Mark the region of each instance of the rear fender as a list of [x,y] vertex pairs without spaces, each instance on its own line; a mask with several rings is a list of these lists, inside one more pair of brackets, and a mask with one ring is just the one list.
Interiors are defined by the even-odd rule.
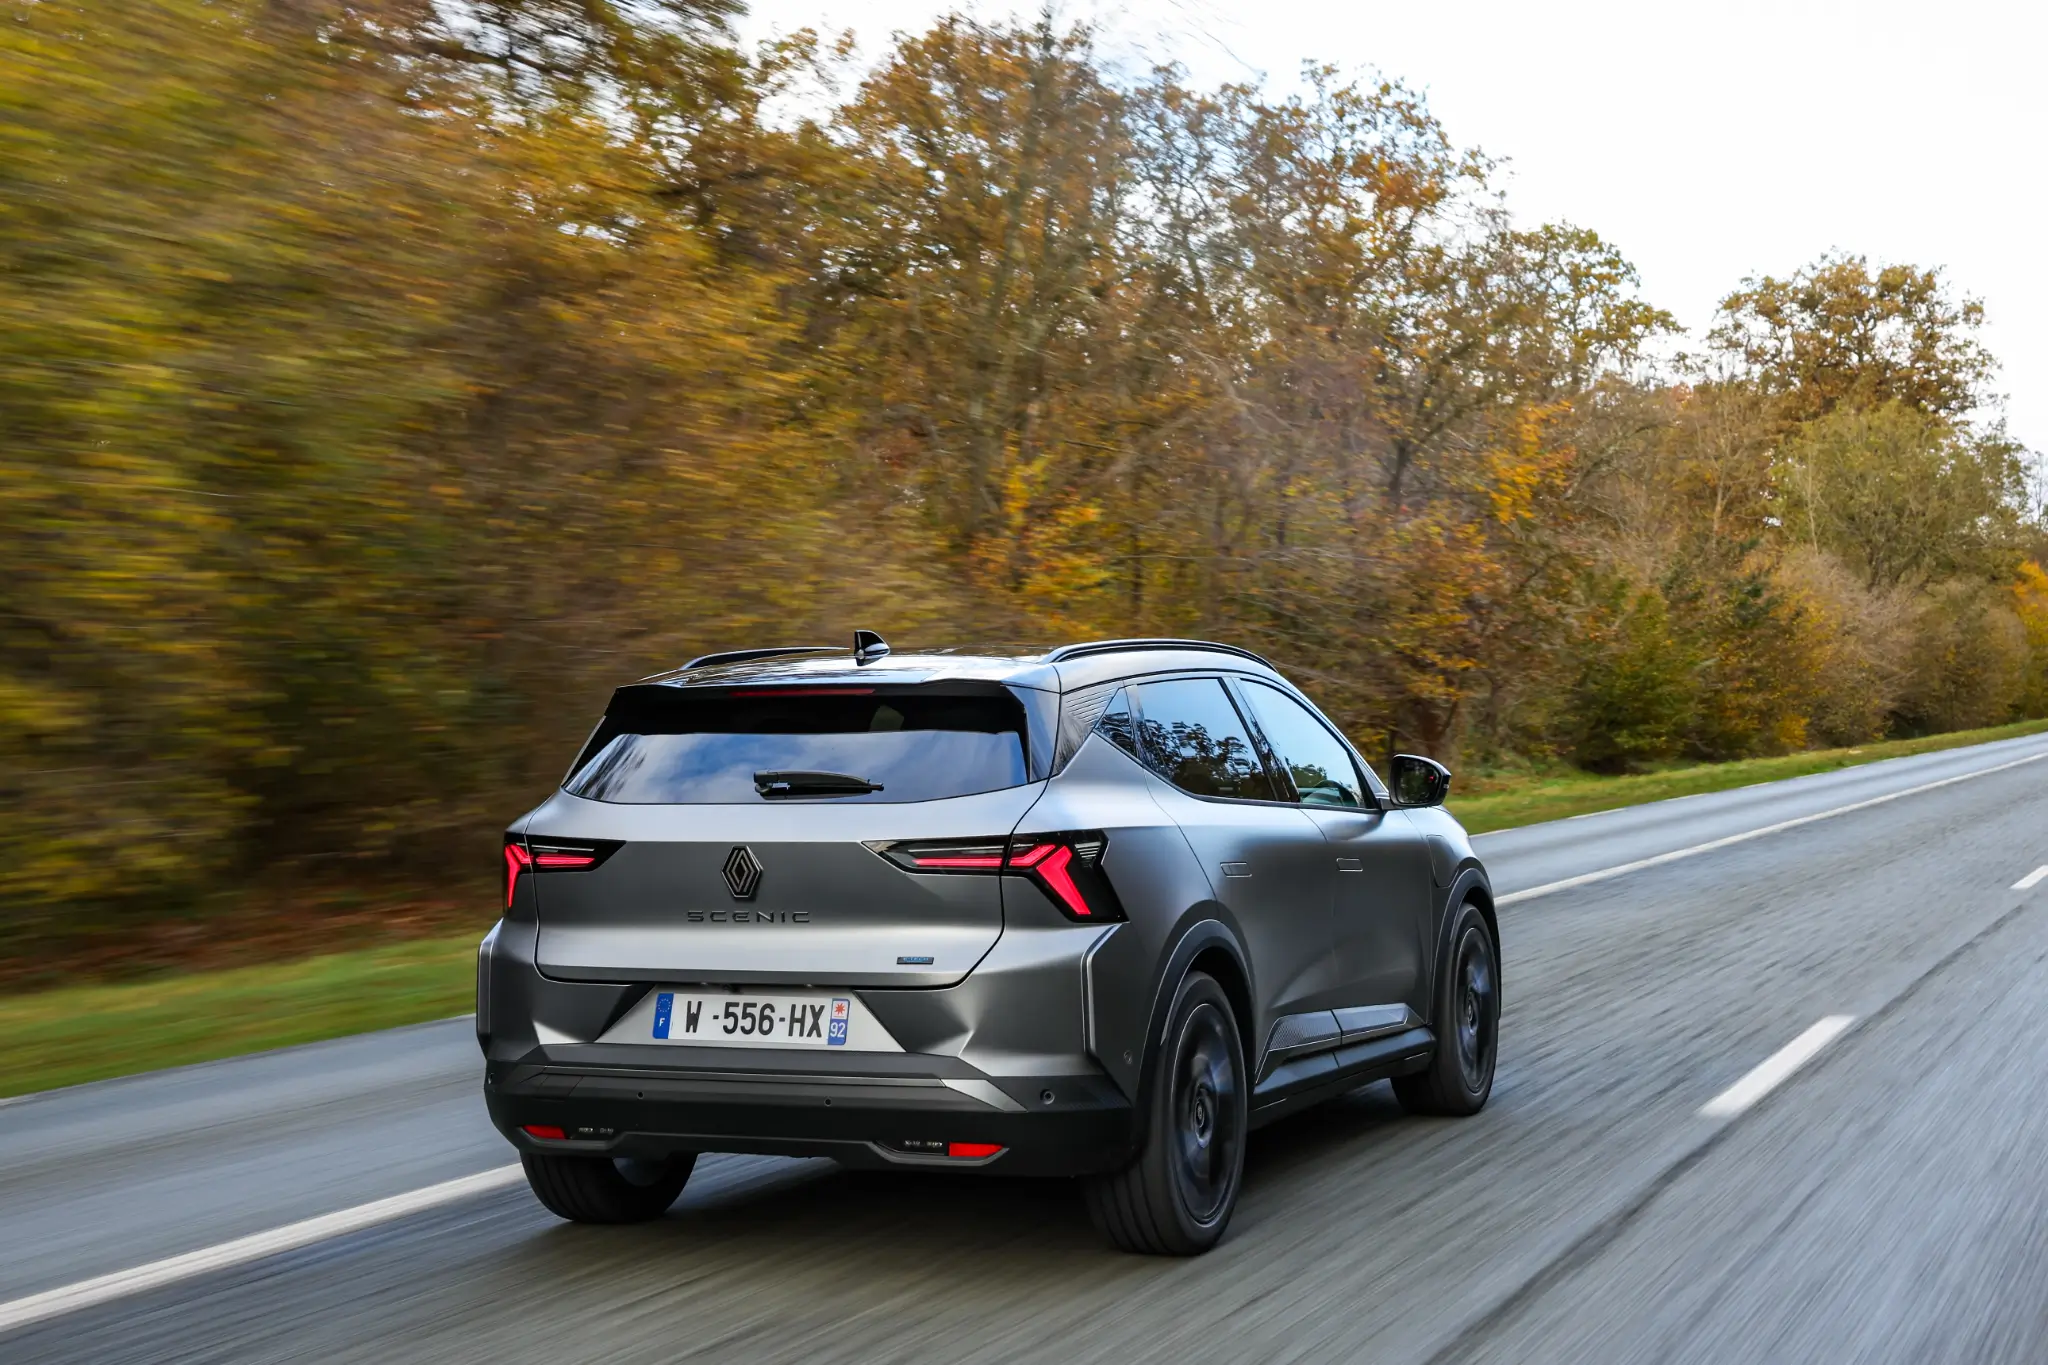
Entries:
[[1157,997],[1167,965],[1194,926],[1205,919],[1220,919],[1236,934],[1227,912],[1214,904],[1211,883],[1184,836],[1150,793],[1150,777],[1126,754],[1097,734],[1086,738],[1019,826],[1019,830],[1100,829],[1108,836],[1101,868],[1115,889],[1127,919],[1092,945],[1083,964],[1088,1052],[1127,1098],[1137,1094],[1157,1011]]
[[646,986],[622,983],[576,983],[551,980],[540,973],[535,962],[537,927],[530,919],[522,921],[508,915],[495,929],[479,952],[479,1001],[489,1018],[479,1018],[479,1041],[489,1062],[519,1062],[549,1042],[583,1042],[597,1037],[643,996]]

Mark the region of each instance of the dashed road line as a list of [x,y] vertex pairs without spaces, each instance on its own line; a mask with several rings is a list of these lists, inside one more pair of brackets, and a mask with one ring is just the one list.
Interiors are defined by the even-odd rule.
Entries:
[[1818,1021],[1703,1106],[1699,1113],[1704,1117],[1721,1119],[1732,1118],[1744,1112],[1791,1076],[1851,1026],[1855,1017],[1847,1015],[1830,1015]]

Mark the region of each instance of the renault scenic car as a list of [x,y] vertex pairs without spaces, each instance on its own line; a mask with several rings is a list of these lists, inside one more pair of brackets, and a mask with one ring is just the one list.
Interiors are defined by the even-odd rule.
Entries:
[[480,947],[476,1015],[489,1109],[547,1208],[572,1221],[625,1222],[660,1216],[706,1151],[828,1156],[850,1166],[1083,1177],[1091,1215],[1113,1243],[1136,1252],[1196,1254],[1220,1238],[1239,1194],[1248,1131],[1302,1106],[1383,1078],[1413,1112],[1475,1114],[1492,1089],[1501,995],[1498,938],[1488,877],[1460,826],[1441,808],[1450,774],[1425,757],[1394,758],[1391,790],[1299,690],[1253,653],[1191,640],[1121,640],[1039,651],[894,653],[867,631],[853,648],[737,650],[620,688],[558,790],[505,834],[503,918]]

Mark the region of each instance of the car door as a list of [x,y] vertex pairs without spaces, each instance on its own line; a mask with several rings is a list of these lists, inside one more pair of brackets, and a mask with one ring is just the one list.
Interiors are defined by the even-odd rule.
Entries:
[[[1345,1007],[1379,1008],[1390,1027],[1404,1005],[1426,1018],[1433,881],[1428,840],[1403,811],[1380,807],[1348,745],[1312,710],[1281,689],[1255,680],[1239,679],[1236,686],[1306,816],[1318,826],[1337,874],[1333,910],[1336,968]],[[1378,1031],[1380,1015],[1339,1010],[1347,1032]]]
[[[1297,803],[1282,800],[1234,700],[1218,677],[1192,677],[1140,683],[1125,689],[1139,759],[1164,781],[1156,796],[1180,827],[1209,876],[1216,899],[1229,907],[1243,931],[1261,1004],[1272,1014],[1328,1007],[1336,1001],[1338,980],[1330,909],[1336,878],[1322,834]],[[1114,738],[1118,717],[1106,715],[1103,730]]]

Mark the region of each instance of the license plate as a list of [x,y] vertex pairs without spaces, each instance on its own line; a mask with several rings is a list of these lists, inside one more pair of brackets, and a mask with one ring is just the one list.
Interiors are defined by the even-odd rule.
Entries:
[[656,992],[650,1027],[650,1040],[662,1042],[696,1042],[813,1047],[846,1047],[854,1013],[850,997],[771,996]]

